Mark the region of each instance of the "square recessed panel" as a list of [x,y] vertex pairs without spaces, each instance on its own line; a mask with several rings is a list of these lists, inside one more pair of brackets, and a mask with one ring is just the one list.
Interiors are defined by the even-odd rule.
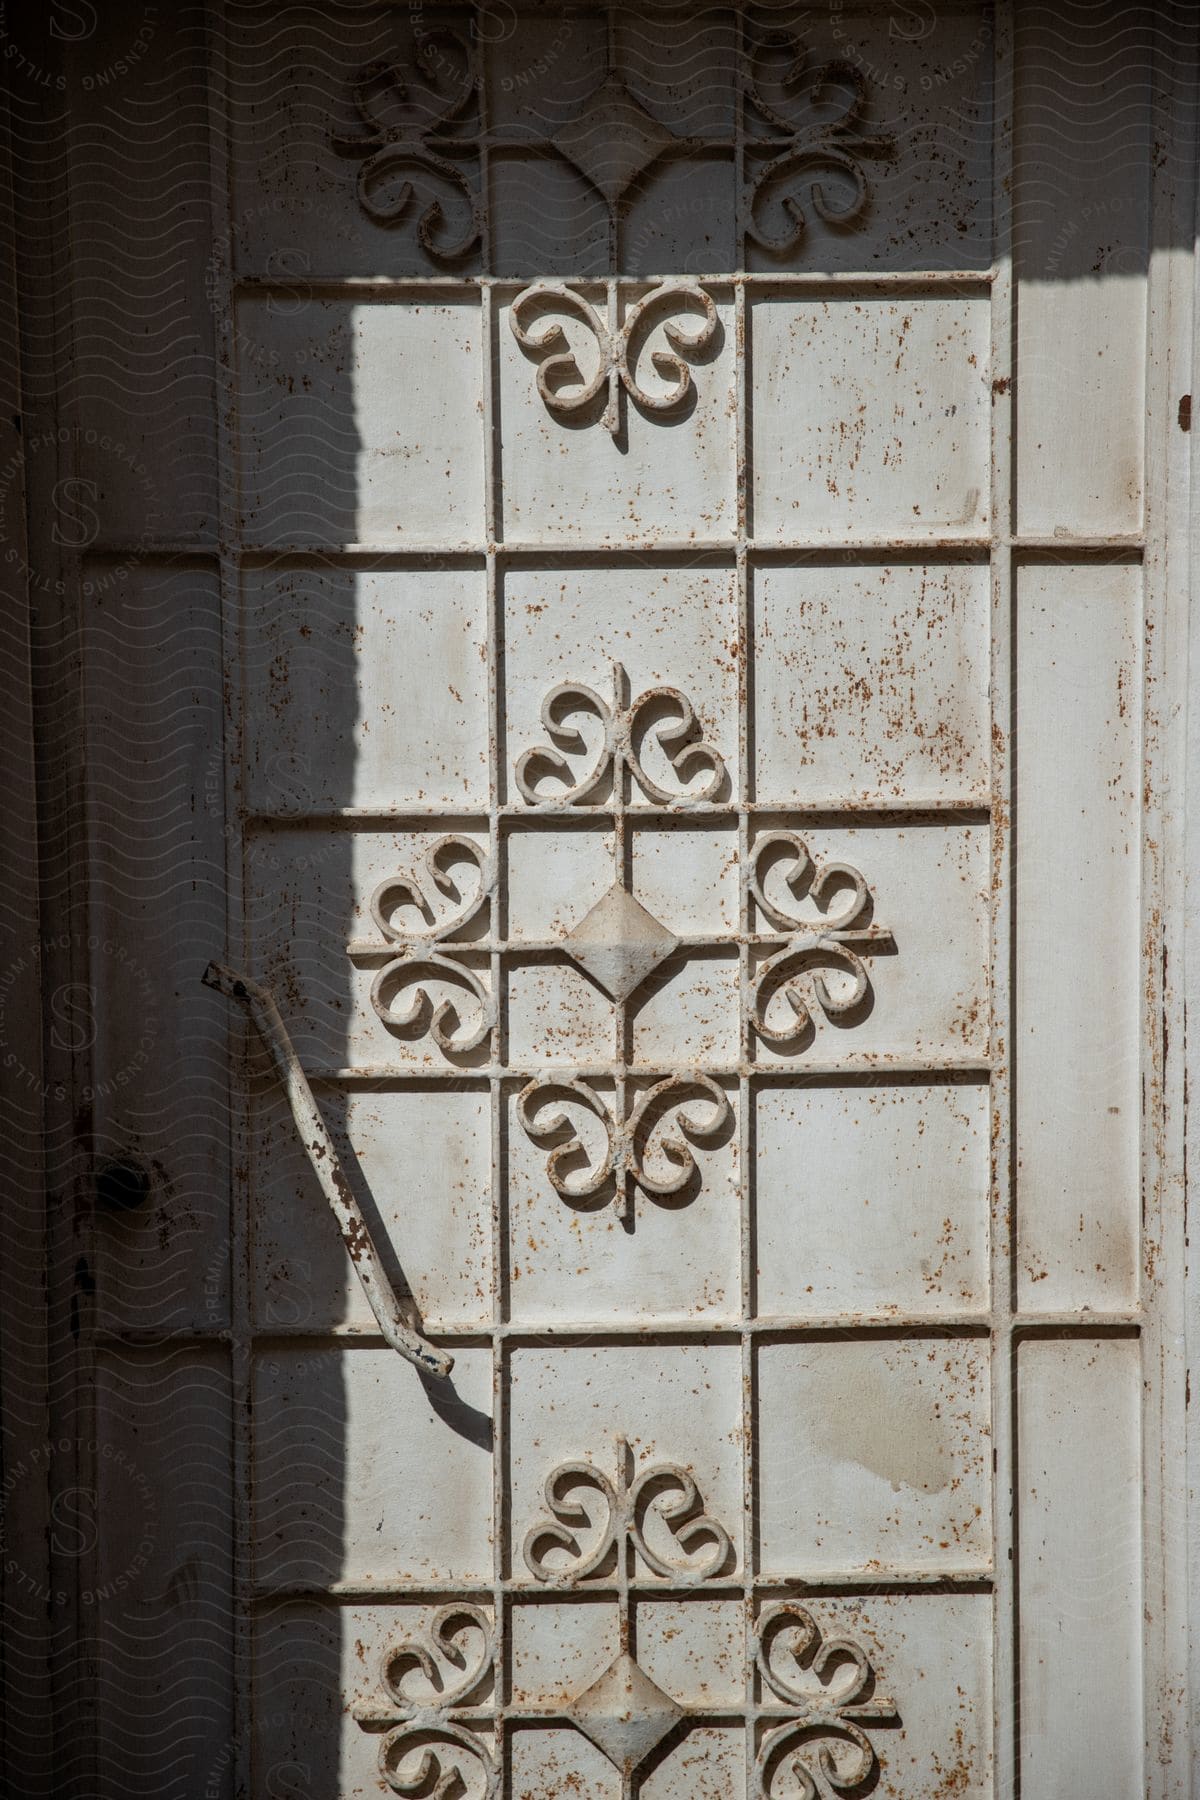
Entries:
[[575,929],[612,886],[615,878],[611,825],[607,819],[598,819],[596,825],[561,822],[527,829],[510,828],[505,839],[506,886],[504,900],[507,939],[512,942],[558,941]]
[[[515,1349],[510,1363],[509,1470],[514,1576],[534,1580],[520,1549],[529,1531],[546,1519],[545,1481],[561,1463],[584,1461],[601,1471],[612,1484],[618,1477],[619,1439],[627,1440],[635,1477],[666,1463],[688,1471],[697,1485],[704,1512],[727,1533],[740,1566],[742,1529],[742,1379],[738,1344],[683,1343]],[[656,1552],[684,1566],[689,1560],[657,1520],[650,1523]],[[696,1545],[696,1563],[712,1553],[712,1544]],[[580,1541],[593,1546],[596,1534],[582,1530]],[[643,1565],[647,1580],[657,1578]]]
[[245,762],[248,805],[264,812],[308,811],[345,806],[377,808],[488,805],[488,737],[486,584],[482,567],[382,571],[299,566],[248,569],[243,576],[243,632],[247,736]]
[[615,1006],[609,995],[576,965],[565,961],[521,962],[511,955],[506,960],[506,1038],[508,1062],[519,1068],[537,1069],[547,1065],[610,1064],[616,1047]]
[[[349,1715],[349,1707],[368,1695],[376,1679],[380,1629],[373,1630],[370,1616],[354,1621],[363,1659],[349,1667],[343,1628],[357,1608],[330,1608],[307,1598],[287,1598],[259,1604],[251,1627],[255,1704],[252,1710],[252,1756],[256,1769],[278,1774],[297,1766],[297,1720],[304,1719],[303,1766],[305,1780],[324,1792],[337,1793],[341,1784],[358,1781],[365,1790],[377,1763],[378,1745],[355,1743],[366,1736]],[[218,1751],[210,1745],[213,1758],[219,1753],[232,1771],[232,1747],[223,1744]],[[209,1785],[214,1793],[226,1791],[213,1779]]]
[[543,279],[603,275],[608,262],[609,218],[605,201],[570,163],[556,157],[532,158],[497,147],[489,156],[489,185],[495,220],[494,261],[498,275],[528,280],[533,272]]
[[632,834],[632,888],[637,899],[677,937],[712,936],[737,933],[739,912],[738,843],[736,822],[729,820],[721,823],[699,822],[637,827]]
[[491,1580],[492,1554],[491,1358],[486,1350],[458,1348],[449,1388],[433,1391],[414,1377],[413,1369],[390,1348],[274,1350],[258,1355],[254,1375],[256,1578],[270,1587],[350,1581],[386,1583],[390,1580]]
[[682,1704],[702,1710],[706,1707],[737,1707],[743,1703],[746,1687],[746,1623],[744,1603],[738,1599],[709,1600],[690,1596],[684,1599],[638,1601],[635,1612],[638,1663],[653,1680]]
[[[630,190],[621,233],[621,262],[631,275],[679,274],[700,276],[734,266],[739,258],[736,233],[734,158],[717,150],[709,155],[698,153],[686,159],[666,157],[657,163],[650,181]],[[639,26],[649,17],[643,14]]]
[[848,565],[823,563],[784,568],[767,565],[755,570],[753,675],[756,798],[765,803],[985,801],[989,783],[990,586],[987,565]]
[[601,1750],[580,1733],[568,1726],[516,1730],[511,1733],[511,1763],[512,1793],[521,1796],[571,1795],[571,1800],[622,1800],[622,1781],[620,1772]]
[[[315,1097],[341,1155],[342,1168],[385,1259],[395,1292],[413,1296],[419,1317],[429,1329],[491,1323],[492,1308],[490,1103],[486,1089],[409,1087],[378,1092],[322,1086]],[[273,1087],[256,1104],[252,1167],[256,1321],[268,1331],[323,1331],[343,1322],[375,1330],[373,1316],[282,1095]]]
[[[690,386],[686,401],[667,412],[642,404],[622,388],[618,403],[623,428],[615,439],[603,423],[604,394],[576,412],[549,408],[538,389],[539,365],[551,352],[523,348],[514,335],[512,301],[499,309],[498,336],[504,536],[510,541],[626,545],[639,542],[732,539],[736,524],[733,311],[727,294],[710,294],[717,309],[717,327],[702,350],[678,352],[666,341],[667,326],[692,339],[707,327],[704,312],[695,301],[661,302],[633,334],[631,352],[637,383],[652,401],[663,401],[678,379],[657,369],[654,356],[684,357]],[[527,336],[539,336],[560,325],[574,359],[574,369],[551,372],[551,389],[564,397],[582,392],[599,369],[600,353],[596,331],[560,303],[540,318],[524,310],[518,315]],[[604,321],[606,304],[603,286],[577,290],[598,321]],[[625,287],[620,291],[626,317],[636,295]]]
[[307,300],[293,312],[282,313],[267,300],[243,299],[237,308],[242,516],[245,539],[263,545],[364,543],[384,547],[479,545],[484,533],[481,321],[477,301],[387,302]]
[[662,1066],[715,1065],[725,1067],[737,1065],[739,1050],[739,965],[735,948],[703,955],[677,956],[659,966],[631,1001],[633,1061],[640,1065]]
[[[909,1055],[951,1060],[986,1056],[989,1042],[989,835],[986,825],[943,824],[913,825],[906,822],[884,827],[798,830],[819,871],[829,863],[847,864],[861,874],[874,901],[872,924],[891,935],[859,948],[870,979],[865,1001],[850,1013],[828,1017],[815,994],[813,974],[823,977],[835,1002],[853,991],[853,977],[831,957],[796,975],[797,991],[812,1015],[813,1037],[793,1051],[753,1037],[754,1054],[759,1063],[807,1066]],[[821,917],[811,898],[797,904],[784,885],[788,865],[783,862],[767,872],[766,896],[804,918]],[[770,1030],[795,1029],[795,1018],[778,982],[765,993],[765,1022]],[[846,909],[846,887],[829,896],[826,918],[834,919]],[[782,815],[778,821],[761,818],[759,837],[774,829],[798,829]]]
[[547,6],[534,13],[515,8],[506,16],[504,32],[497,32],[488,65],[492,80],[489,98],[492,119],[508,133],[527,140],[549,139],[579,113],[584,99],[604,83],[608,64],[607,20],[600,16]]
[[618,1610],[611,1598],[589,1602],[574,1594],[560,1601],[513,1602],[509,1611],[512,1695],[514,1704],[533,1707],[567,1706],[599,1677],[618,1654],[620,1647]]
[[774,1343],[761,1346],[758,1358],[758,1441],[760,1568],[769,1577],[984,1570],[989,1564],[991,1439],[987,1339],[932,1337]]
[[986,1084],[907,1084],[758,1088],[755,1101],[755,1150],[758,1312],[780,1316],[920,1314],[983,1309],[988,1295],[989,1096]]
[[986,531],[989,515],[990,452],[989,299],[918,295],[904,298],[806,299],[767,298],[753,304],[752,438],[754,530],[760,540],[839,539],[918,539],[923,536],[971,537]]
[[739,1726],[714,1726],[699,1724],[692,1727],[643,1777],[639,1791],[645,1800],[725,1800],[744,1791],[746,1751],[743,1729]]
[[[729,1131],[691,1146],[698,1177],[677,1195],[659,1199],[635,1188],[633,1232],[623,1227],[612,1203],[616,1189],[611,1181],[596,1197],[571,1204],[556,1191],[546,1170],[552,1149],[531,1142],[513,1106],[509,1123],[510,1308],[513,1319],[524,1324],[543,1320],[579,1324],[687,1320],[700,1316],[733,1319],[740,1314],[740,1214],[737,1191],[737,1146]],[[563,1092],[548,1097],[541,1117],[564,1113],[584,1148],[566,1167],[569,1185],[582,1186],[587,1169],[595,1169],[605,1153],[606,1137],[600,1120]],[[673,1174],[659,1147],[664,1134],[679,1137],[678,1112],[671,1109],[651,1132],[650,1172]],[[710,1100],[694,1090],[681,1096],[684,1110],[703,1124],[713,1115]],[[603,1103],[612,1110],[612,1088],[602,1091]],[[629,1104],[636,1104],[638,1089],[632,1089]]]
[[[603,767],[603,724],[594,706],[558,704],[557,725],[582,741],[554,746],[541,713],[549,695],[560,685],[588,687],[612,711],[615,663],[625,668],[631,703],[663,687],[675,690],[693,710],[700,735],[692,751],[707,747],[720,758],[727,775],[719,794],[736,793],[740,651],[735,579],[732,569],[713,567],[687,569],[609,564],[589,569],[523,569],[510,572],[504,582],[505,778],[508,800],[525,805],[515,779],[515,765],[527,752],[557,748],[568,764],[572,783]],[[683,722],[678,705],[666,701],[647,704],[636,746],[649,781],[675,797],[696,796],[712,787],[718,770],[710,758],[696,756],[676,774],[661,745],[661,730]],[[544,755],[536,765],[525,765],[527,782],[541,799],[564,796],[567,779],[551,779]],[[630,796],[635,807],[648,801],[636,780]],[[601,783],[597,798],[609,790]]]
[[[736,74],[740,21],[735,10],[708,6],[700,12],[684,0],[667,0],[652,10],[640,9],[617,15],[619,62],[630,89],[656,118],[665,120],[673,131],[687,138],[730,138],[736,126],[737,101]],[[727,267],[725,261],[707,263],[708,268]],[[675,160],[668,155],[663,166],[669,170]],[[663,171],[656,165],[655,180]]]

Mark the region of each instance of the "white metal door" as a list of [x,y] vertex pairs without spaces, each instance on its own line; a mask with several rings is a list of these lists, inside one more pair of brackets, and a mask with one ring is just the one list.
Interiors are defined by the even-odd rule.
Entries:
[[[269,989],[337,1151],[301,1133],[252,1023],[235,1066],[229,1226],[210,1232],[178,1377],[232,1431],[232,1709],[205,1792],[677,1799],[830,1795],[1182,1795],[1173,1516],[1181,1448],[1180,1243],[1163,920],[1174,878],[1164,675],[1173,651],[1166,441],[1182,447],[1173,256],[1148,134],[1165,88],[1113,86],[1117,171],[1088,168],[1107,80],[1102,21],[1065,54],[1056,21],[975,7],[782,9],[271,7],[234,2],[215,36],[209,79],[220,195],[206,288],[223,352],[217,513],[190,591],[225,630],[226,758],[205,771],[206,805],[228,854],[228,942],[192,943]],[[128,1244],[102,1243],[101,1442],[124,1442],[173,1403],[162,1365],[138,1350]],[[1079,67],[1091,85],[1060,166],[1046,149],[1062,110],[1041,89]],[[394,1347],[405,1331],[453,1367],[444,1378]],[[130,583],[172,583],[145,555]]]

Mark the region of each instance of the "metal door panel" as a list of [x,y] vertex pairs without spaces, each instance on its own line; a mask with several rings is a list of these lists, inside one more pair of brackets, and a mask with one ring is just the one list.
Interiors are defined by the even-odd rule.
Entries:
[[[1114,174],[1068,97],[1069,156],[1051,152],[1071,63],[1042,8],[829,6],[796,17],[728,9],[232,4],[214,13],[205,88],[217,219],[202,300],[221,340],[218,517],[200,530],[166,479],[171,531],[139,544],[126,464],[90,572],[91,736],[141,752],[172,730],[154,689],[165,632],[187,620],[171,669],[224,641],[225,741],[215,751],[217,690],[183,761],[200,799],[193,860],[225,863],[226,938],[203,908],[187,943],[170,942],[97,778],[95,918],[118,944],[128,881],[154,985],[194,983],[213,956],[273,994],[405,1322],[454,1362],[444,1382],[390,1349],[329,1206],[329,1174],[298,1134],[267,1046],[213,995],[192,997],[211,1128],[198,1150],[176,1110],[142,1133],[158,1211],[98,1226],[96,1461],[103,1528],[74,1600],[121,1646],[128,1590],[214,1645],[212,1689],[195,1700],[220,1741],[189,1761],[176,1792],[348,1796],[453,1791],[474,1800],[820,1794],[1181,1795],[1170,1737],[1172,1436],[1182,1421],[1173,1338],[1180,1295],[1163,942],[1167,541],[1159,418],[1181,436],[1166,262],[1150,266],[1150,86],[1120,80],[1094,20],[1073,45],[1112,116]],[[143,1129],[121,1092],[145,1021],[137,965],[89,951],[108,1016],[92,1097],[106,1143]],[[99,1684],[124,1737],[131,1719],[122,1649]],[[158,1792],[151,1751],[124,1768],[129,1792]],[[234,1027],[226,1103],[218,1018]]]
[[[1020,1415],[1020,1458],[1063,1480],[1050,1419],[1091,1406],[1073,1308],[1130,1306],[1136,1123],[1119,1070],[1101,1131],[1088,1069],[1106,1032],[1134,1042],[1137,799],[1126,780],[1137,724],[1137,568],[1015,571],[1015,675],[1034,726],[1008,716],[1008,276],[972,255],[980,153],[908,186],[955,196],[965,228],[914,262],[875,182],[899,156],[876,59],[913,60],[882,18],[830,10],[828,88],[801,125],[803,79],[750,21],[718,20],[668,99],[669,20],[544,18],[537,99],[516,92],[521,23],[486,52],[456,15],[417,23],[405,95],[387,65],[361,80],[313,46],[352,123],[328,127],[347,214],[332,240],[293,194],[286,211],[324,285],[292,302],[270,260],[280,220],[244,202],[235,376],[251,810],[246,819],[245,961],[277,997],[418,1324],[457,1359],[443,1393],[378,1346],[317,1196],[266,1084],[255,1097],[254,1318],[296,1347],[255,1342],[256,1580],[279,1602],[298,1583],[358,1608],[372,1651],[343,1681],[342,1790],[414,1782],[426,1750],[472,1794],[784,1794],[790,1781],[995,1792],[993,1664],[1010,1628],[1007,1213],[997,1149],[1007,1134],[1008,725],[1017,726],[1016,1045],[1031,1069],[1016,1126],[1020,1305],[1061,1335],[1020,1349],[1015,1376],[1050,1384]],[[921,89],[945,136],[988,91],[994,45],[980,12],[940,22],[965,48],[952,101]],[[239,192],[282,194],[280,164],[237,122]],[[1038,1666],[1051,1587],[1021,1574],[1021,1669]],[[1135,1589],[1112,1593],[1116,1711]],[[1127,1506],[1129,1441],[1114,1420],[1113,1530]],[[1096,887],[1104,897],[1077,954],[1068,920]],[[826,167],[781,210],[781,187],[807,155]],[[1139,1766],[1127,1700],[1113,1767]],[[1060,1529],[1029,1487],[1034,1531]],[[1024,1749],[1024,1784],[1038,1792],[1039,1751]],[[1119,1381],[1129,1346],[1100,1340]],[[728,149],[746,186],[732,212]],[[904,269],[894,292],[865,272]]]

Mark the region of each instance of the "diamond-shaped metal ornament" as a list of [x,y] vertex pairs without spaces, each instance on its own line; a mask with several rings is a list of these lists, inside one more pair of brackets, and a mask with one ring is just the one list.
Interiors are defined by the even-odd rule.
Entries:
[[622,1652],[595,1682],[574,1701],[566,1716],[628,1777],[686,1715],[674,1700],[653,1682],[626,1652]]
[[615,1000],[627,1000],[654,968],[678,948],[678,940],[623,887],[615,883],[564,939],[564,949]]
[[618,76],[612,72],[583,104],[579,112],[553,134],[551,141],[560,152],[569,159],[613,206],[631,183],[650,166],[677,136],[651,115]]

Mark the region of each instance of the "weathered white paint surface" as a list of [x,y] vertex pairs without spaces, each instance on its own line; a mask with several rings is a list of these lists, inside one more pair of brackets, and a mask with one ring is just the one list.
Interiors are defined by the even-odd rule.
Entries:
[[[95,1049],[100,1136],[135,1141],[195,1204],[99,1224],[97,1441],[114,1444],[96,1559],[105,1705],[131,1731],[123,1590],[149,1491],[162,1521],[137,1589],[183,1635],[211,1612],[219,1694],[190,1699],[221,1748],[172,1793],[408,1793],[428,1742],[470,1800],[785,1800],[831,1751],[842,1784],[916,1800],[1100,1800],[1184,1795],[1176,1715],[1180,1220],[1162,920],[1173,877],[1168,718],[1179,695],[1166,499],[1178,477],[1179,347],[1166,257],[1150,269],[1150,92],[1119,82],[1098,25],[1067,54],[1037,7],[1014,42],[1008,9],[939,8],[926,36],[869,7],[790,21],[812,43],[802,82],[732,14],[519,11],[472,71],[424,13],[356,5],[337,18],[231,1],[209,88],[229,127],[229,214],[212,219],[208,295],[227,353],[213,420],[223,485],[202,531],[162,473],[163,507],[198,568],[143,554],[91,603],[104,676],[90,696],[97,741],[161,744],[173,726],[134,704],[162,667],[165,618],[197,666],[222,634],[225,683],[182,755],[203,861],[226,860],[227,943],[211,906],[181,946],[121,866],[121,809],[97,799],[95,921],[173,991],[215,1082],[227,1065],[201,969],[215,955],[263,980],[277,1001],[407,1320],[456,1359],[449,1384],[422,1378],[384,1343],[261,1046],[234,1047],[232,1129],[208,1096],[209,1143],[125,1081],[139,1023],[126,967],[100,956],[94,976],[113,1023]],[[1063,113],[1047,65],[1113,95],[1116,176],[1096,172],[1096,113]],[[777,169],[862,81],[865,113],[834,144],[847,161]],[[108,549],[135,530],[136,494],[123,474],[112,490]],[[406,69],[407,99],[378,76],[357,105],[354,75],[376,59]],[[166,1325],[184,1340],[159,1358],[139,1338]]]

